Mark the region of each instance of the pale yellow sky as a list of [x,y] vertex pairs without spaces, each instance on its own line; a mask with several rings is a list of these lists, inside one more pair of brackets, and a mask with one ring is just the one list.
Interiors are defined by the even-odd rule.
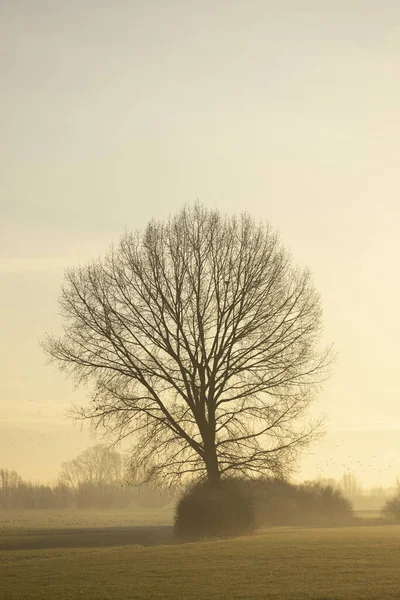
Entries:
[[0,288],[0,466],[15,468],[25,477],[54,477],[60,465],[93,441],[63,416],[71,402],[83,402],[86,392],[74,390],[53,367],[47,367],[38,343],[45,332],[58,330],[57,301],[64,268],[99,255],[127,229],[141,228],[154,216],[162,218],[195,199],[228,212],[247,211],[276,225],[298,262],[311,268],[325,308],[326,339],[335,343],[338,358],[333,375],[314,411],[327,414],[328,437],[303,464],[301,475],[340,476],[346,468],[356,471],[366,484],[391,485],[400,473],[400,412],[398,370],[400,328],[399,235],[400,212],[398,164],[400,145],[400,5],[397,0],[278,1],[100,1],[23,0],[0,3],[1,69]]

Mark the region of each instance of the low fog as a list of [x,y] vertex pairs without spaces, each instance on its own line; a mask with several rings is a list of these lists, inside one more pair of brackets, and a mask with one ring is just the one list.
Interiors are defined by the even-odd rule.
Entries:
[[99,3],[93,0],[0,2],[2,123],[0,221],[0,579],[3,598],[184,599],[388,598],[399,599],[400,469],[400,418],[397,376],[400,286],[398,277],[400,204],[398,200],[400,9],[397,1],[352,0],[322,3],[316,0],[184,2],[180,0]]

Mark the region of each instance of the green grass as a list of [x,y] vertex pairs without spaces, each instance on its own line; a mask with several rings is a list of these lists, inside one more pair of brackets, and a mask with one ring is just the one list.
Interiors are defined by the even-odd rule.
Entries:
[[[220,541],[183,544],[172,543],[170,529],[163,527],[150,528],[104,527],[96,530],[86,527],[75,530],[68,529],[2,528],[0,540],[0,600],[23,599],[65,599],[86,598],[90,600],[195,600],[263,600],[270,599],[279,600],[400,599],[400,526],[367,526],[339,528],[271,528],[253,536]],[[138,539],[139,531],[145,538]],[[145,546],[140,543],[154,544]]]

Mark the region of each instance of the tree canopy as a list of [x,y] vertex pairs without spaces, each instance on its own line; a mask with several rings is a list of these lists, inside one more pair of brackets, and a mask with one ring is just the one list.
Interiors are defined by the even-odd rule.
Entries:
[[173,483],[183,478],[207,476],[211,482],[227,476],[283,475],[293,467],[299,452],[313,440],[318,431],[318,423],[308,423],[304,417],[326,372],[330,351],[319,348],[322,320],[321,303],[308,270],[298,268],[270,225],[256,222],[248,215],[229,217],[196,204],[164,222],[151,221],[142,233],[126,233],[104,258],[67,272],[60,300],[64,332],[61,338],[48,336],[43,344],[47,353],[79,383],[88,382],[94,385],[90,404],[80,410],[80,416],[91,420],[95,427],[103,427],[118,439],[130,439],[132,446],[132,466],[144,473],[145,479],[161,477],[163,481]]

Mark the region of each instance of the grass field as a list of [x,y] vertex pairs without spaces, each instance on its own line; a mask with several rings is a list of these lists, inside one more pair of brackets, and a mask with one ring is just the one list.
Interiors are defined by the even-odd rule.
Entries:
[[106,513],[70,514],[70,526],[66,516],[53,513],[48,525],[44,511],[38,524],[27,523],[27,515],[0,515],[0,600],[23,599],[63,599],[86,598],[90,600],[184,600],[223,600],[232,598],[237,600],[332,599],[400,599],[400,526],[376,526],[333,528],[269,528],[253,536],[220,541],[183,544],[176,543],[166,514],[142,511],[139,515],[125,514],[126,521],[121,524],[120,517]]
[[41,528],[86,528],[109,527],[125,527],[151,525],[171,525],[173,521],[173,506],[169,506],[161,508],[140,509],[132,510],[95,510],[91,509],[83,510],[18,510],[0,511],[0,534],[8,529]]
[[360,519],[370,519],[377,520],[382,518],[382,512],[379,510],[355,510],[354,513],[355,516]]

